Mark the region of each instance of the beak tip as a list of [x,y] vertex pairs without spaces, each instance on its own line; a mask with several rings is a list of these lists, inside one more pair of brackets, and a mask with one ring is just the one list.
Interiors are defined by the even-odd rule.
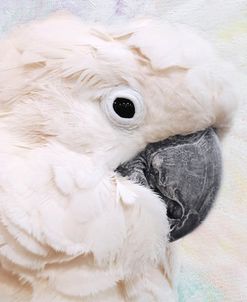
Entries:
[[[169,241],[172,242],[177,240],[183,237],[193,231],[201,222],[201,221],[200,217],[198,213],[189,213],[191,214],[187,215],[185,220],[181,221],[179,221],[179,223],[173,227],[171,227],[171,230],[169,236]],[[169,224],[172,226],[172,223]]]

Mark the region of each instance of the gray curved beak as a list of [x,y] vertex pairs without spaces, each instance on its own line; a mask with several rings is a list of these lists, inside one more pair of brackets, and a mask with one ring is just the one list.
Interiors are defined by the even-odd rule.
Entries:
[[156,192],[167,206],[167,214],[170,224],[170,241],[176,240],[188,234],[201,224],[207,215],[215,200],[220,185],[222,170],[222,165],[220,145],[214,129],[208,128],[209,129],[185,136],[177,136],[155,143],[148,145],[145,150],[138,155],[132,160],[120,166],[117,170],[122,176],[126,176],[135,182],[151,188],[155,192]]

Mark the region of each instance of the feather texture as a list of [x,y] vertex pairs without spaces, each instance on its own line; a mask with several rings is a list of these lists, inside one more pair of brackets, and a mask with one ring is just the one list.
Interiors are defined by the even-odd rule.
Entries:
[[[45,297],[40,292],[44,286],[47,297],[45,301],[51,301],[55,291],[61,301],[73,301],[80,297],[89,301],[100,301],[109,295],[109,301],[116,301],[117,296],[121,302],[130,287],[131,295],[136,295],[133,291],[138,291],[140,286],[143,293],[147,292],[147,298],[151,290],[157,301],[168,295],[166,285],[164,273],[166,267],[164,260],[166,242],[165,229],[167,233],[169,229],[166,217],[166,209],[156,196],[146,188],[131,183],[114,174],[104,175],[95,187],[83,189],[75,186],[70,192],[65,194],[59,190],[60,184],[53,176],[53,158],[47,156],[46,150],[29,153],[28,158],[5,157],[1,167],[7,162],[13,162],[4,171],[5,178],[1,183],[1,213],[1,222],[0,229],[1,235],[0,258],[4,270],[14,271],[21,279],[31,283],[34,293],[34,301],[39,301],[35,295]],[[153,274],[161,281],[160,286],[153,279]],[[71,176],[73,182],[76,171]],[[77,170],[81,168],[78,160]],[[124,290],[119,286],[121,280]],[[135,282],[139,285],[132,289]]]
[[[187,28],[147,21],[141,21],[123,28],[102,28],[97,25],[84,25],[78,18],[65,14],[57,14],[45,20],[21,26],[0,43],[0,225],[0,284],[1,302],[49,302],[144,301],[165,302],[174,301],[173,283],[175,266],[174,252],[167,242],[169,230],[165,207],[157,196],[150,190],[120,177],[114,171],[121,163],[130,159],[139,152],[149,143],[177,134],[185,134],[213,126],[223,131],[229,127],[237,98],[236,90],[231,81],[234,70],[220,60],[208,44]],[[107,102],[112,91],[126,87],[140,94],[143,117],[135,128],[118,127],[108,119],[102,103]]]

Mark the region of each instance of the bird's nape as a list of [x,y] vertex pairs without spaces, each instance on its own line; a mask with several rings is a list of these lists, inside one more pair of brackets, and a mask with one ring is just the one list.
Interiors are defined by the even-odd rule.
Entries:
[[160,196],[167,206],[167,214],[170,224],[171,229],[170,234],[170,241],[176,240],[186,235],[198,227],[205,218],[214,203],[220,185],[222,169],[221,152],[217,135],[214,129],[208,128],[209,129],[185,136],[175,136],[159,142],[148,145],[145,150],[138,155],[132,160],[120,166],[117,171],[123,176],[126,176],[135,182],[149,187]]

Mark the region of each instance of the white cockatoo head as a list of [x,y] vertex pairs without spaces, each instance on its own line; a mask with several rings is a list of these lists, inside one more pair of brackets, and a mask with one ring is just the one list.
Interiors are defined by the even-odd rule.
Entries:
[[237,98],[232,82],[234,71],[231,66],[221,62],[209,44],[185,26],[165,24],[159,21],[141,20],[124,26],[106,27],[95,25],[86,25],[77,18],[67,14],[56,14],[45,20],[18,27],[3,43],[1,49],[0,93],[1,127],[8,131],[9,136],[3,137],[5,143],[31,149],[54,143],[58,143],[72,151],[89,156],[95,163],[95,167],[113,171],[121,164],[131,159],[149,144],[163,140],[175,135],[185,135],[212,127],[217,128],[221,134],[229,127]]

